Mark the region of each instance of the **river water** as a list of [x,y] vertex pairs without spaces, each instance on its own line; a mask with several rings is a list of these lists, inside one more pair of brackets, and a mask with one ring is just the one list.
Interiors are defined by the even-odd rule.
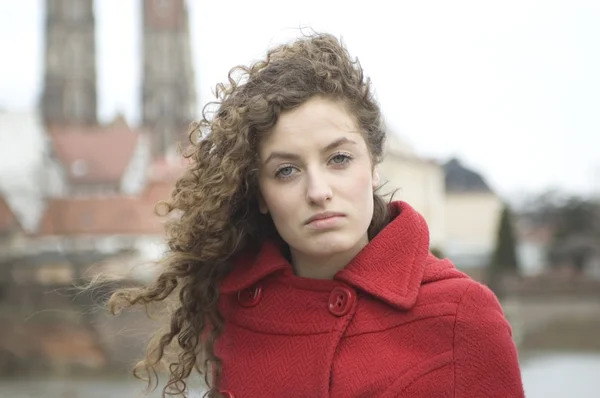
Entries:
[[[600,398],[600,354],[587,355],[583,354],[547,353],[526,359],[522,365],[522,374],[527,398]],[[56,380],[0,381],[0,398],[6,398],[134,398],[141,397],[143,382],[108,379],[102,380]],[[201,397],[201,391],[195,391],[189,398]],[[148,396],[152,398],[161,396],[158,392]]]
[[522,366],[523,381],[527,398],[600,398],[600,354],[564,354],[546,354],[526,361]]

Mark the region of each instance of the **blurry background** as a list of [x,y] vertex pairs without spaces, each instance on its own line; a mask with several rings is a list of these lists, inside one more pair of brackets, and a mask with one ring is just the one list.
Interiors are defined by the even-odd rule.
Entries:
[[[453,260],[460,268],[496,291],[515,332],[528,397],[598,396],[600,365],[600,73],[600,2],[590,0],[482,2],[478,1],[362,2],[308,0],[290,3],[272,0],[238,1],[126,0],[3,0],[0,7],[0,287],[0,397],[55,397],[134,396],[144,384],[129,379],[129,367],[141,354],[150,325],[142,313],[129,313],[111,319],[93,306],[115,286],[149,279],[152,269],[144,267],[164,252],[161,221],[152,214],[154,203],[166,197],[184,166],[176,151],[176,142],[184,138],[188,123],[199,116],[203,105],[215,98],[211,92],[233,66],[261,58],[268,47],[298,36],[303,26],[341,36],[373,82],[390,130],[388,157],[380,169],[388,190],[417,208],[429,222],[433,252]],[[92,276],[100,270],[113,280],[91,293],[76,296],[69,287],[82,276]]]

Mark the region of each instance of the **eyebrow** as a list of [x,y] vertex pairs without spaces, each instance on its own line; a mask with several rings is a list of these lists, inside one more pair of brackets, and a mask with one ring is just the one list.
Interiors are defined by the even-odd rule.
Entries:
[[[264,162],[264,165],[268,163],[272,160],[276,158],[295,160],[299,159],[299,155],[293,153],[276,151],[270,154]],[[345,144],[349,144],[356,145],[356,142],[345,137],[342,137],[332,142],[323,148],[320,152],[328,152],[336,148]]]

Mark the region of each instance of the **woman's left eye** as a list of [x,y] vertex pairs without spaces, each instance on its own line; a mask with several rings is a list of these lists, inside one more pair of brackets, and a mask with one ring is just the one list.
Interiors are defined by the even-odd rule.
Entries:
[[350,156],[346,154],[340,154],[337,154],[331,158],[331,161],[336,164],[342,164],[350,160],[351,160],[351,156]]

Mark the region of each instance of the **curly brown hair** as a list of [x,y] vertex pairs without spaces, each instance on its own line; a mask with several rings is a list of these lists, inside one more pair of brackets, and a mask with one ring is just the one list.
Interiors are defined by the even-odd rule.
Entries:
[[[147,287],[116,291],[108,302],[113,313],[134,305],[150,306],[157,303],[170,302],[170,325],[167,331],[160,332],[148,346],[146,358],[135,367],[134,374],[139,377],[142,370],[149,385],[161,365],[166,363],[169,377],[162,394],[185,396],[186,382],[194,369],[203,375],[210,390],[206,393],[212,397],[220,396],[218,392],[221,364],[214,350],[215,342],[223,331],[225,322],[218,309],[219,286],[232,267],[233,257],[249,246],[261,244],[264,240],[277,234],[270,217],[258,212],[258,142],[276,124],[281,113],[299,106],[314,96],[323,96],[343,103],[360,128],[370,153],[373,167],[382,160],[386,133],[379,106],[374,98],[369,79],[365,77],[357,59],[351,58],[344,44],[331,35],[314,33],[269,50],[265,59],[248,66],[237,66],[230,71],[227,84],[217,84],[216,95],[219,100],[204,107],[202,120],[191,125],[190,146],[184,155],[190,160],[190,166],[176,184],[169,201],[164,203],[166,214],[177,215],[167,226],[168,255],[163,262],[160,275]],[[388,223],[388,204],[375,192],[374,197],[374,214],[368,233],[370,239]],[[174,348],[175,356],[167,360],[167,350]]]

